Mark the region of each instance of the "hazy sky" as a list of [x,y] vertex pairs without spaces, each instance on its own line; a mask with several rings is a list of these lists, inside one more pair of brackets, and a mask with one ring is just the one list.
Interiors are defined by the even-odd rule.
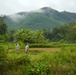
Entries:
[[18,12],[25,11],[25,12],[28,11],[36,10],[43,7],[50,7],[59,11],[63,11],[66,10],[64,11],[75,12],[76,14],[76,0],[0,0],[0,14],[5,14],[5,15],[9,14],[13,14]]

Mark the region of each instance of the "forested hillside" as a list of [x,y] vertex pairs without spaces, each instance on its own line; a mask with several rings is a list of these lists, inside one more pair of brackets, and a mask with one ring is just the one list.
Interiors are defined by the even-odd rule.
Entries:
[[29,12],[21,12],[11,15],[6,15],[4,18],[4,20],[7,25],[9,30],[25,29],[30,29],[35,30],[39,29],[37,30],[46,29],[52,29],[53,28],[64,24],[67,23],[75,22],[76,20],[76,13],[64,12],[60,12],[56,10],[49,7],[45,7],[38,10]]

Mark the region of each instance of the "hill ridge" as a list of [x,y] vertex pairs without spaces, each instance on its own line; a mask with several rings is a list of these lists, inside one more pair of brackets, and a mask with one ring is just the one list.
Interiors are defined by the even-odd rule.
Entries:
[[31,29],[36,30],[39,29],[37,30],[44,29],[51,29],[57,26],[62,25],[66,23],[68,23],[75,22],[76,20],[76,13],[66,12],[60,12],[56,10],[49,7],[44,7],[38,10],[27,12],[19,12],[12,15],[8,15],[4,17],[4,20],[7,25],[9,30],[25,29]]

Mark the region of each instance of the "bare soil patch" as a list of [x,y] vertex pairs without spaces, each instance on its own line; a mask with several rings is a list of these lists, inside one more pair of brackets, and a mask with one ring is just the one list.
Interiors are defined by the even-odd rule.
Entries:
[[28,50],[35,50],[46,51],[57,51],[61,49],[59,48],[31,48]]

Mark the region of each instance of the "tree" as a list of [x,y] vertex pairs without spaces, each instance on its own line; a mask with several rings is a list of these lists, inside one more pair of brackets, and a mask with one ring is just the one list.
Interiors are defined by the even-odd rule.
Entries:
[[35,30],[37,31],[29,30],[22,30],[24,29],[16,31],[14,35],[15,41],[19,41],[32,43],[45,43],[46,42],[46,38],[43,36],[43,32],[41,31]]
[[0,35],[3,35],[7,33],[7,26],[3,21],[3,17],[0,17]]
[[7,41],[9,36],[8,37],[7,30],[7,26],[4,22],[3,19],[4,21],[4,17],[2,16],[0,16],[0,42],[2,42]]
[[72,43],[76,43],[76,24],[72,25],[70,25],[68,31],[67,36],[66,37],[68,41]]

